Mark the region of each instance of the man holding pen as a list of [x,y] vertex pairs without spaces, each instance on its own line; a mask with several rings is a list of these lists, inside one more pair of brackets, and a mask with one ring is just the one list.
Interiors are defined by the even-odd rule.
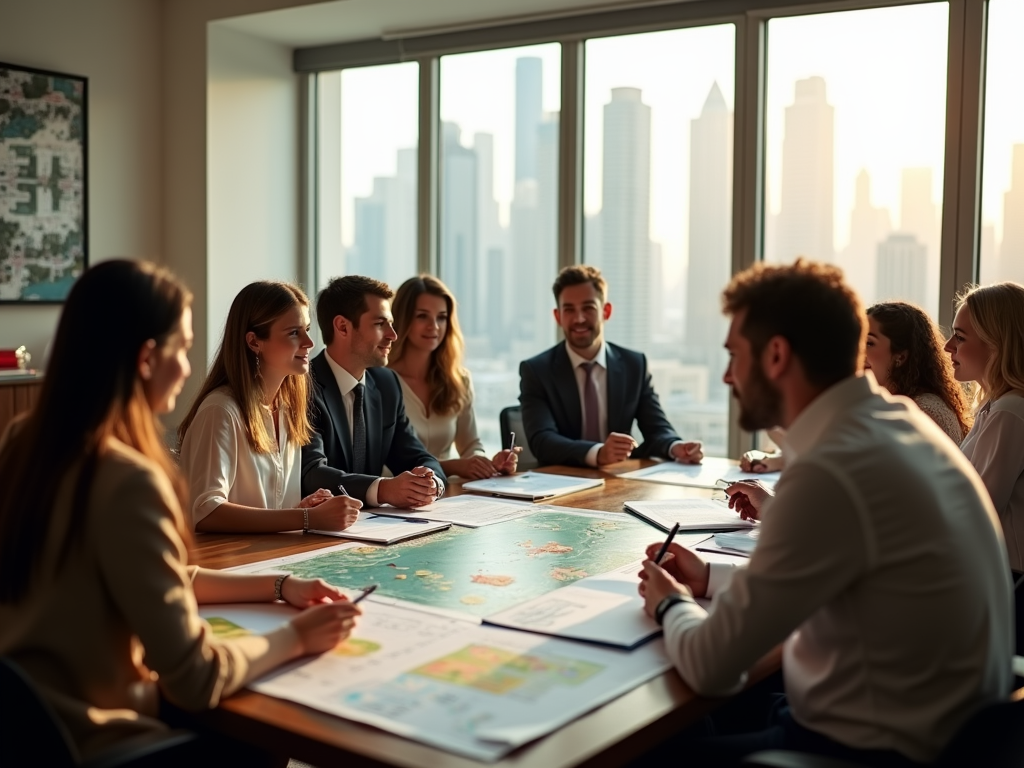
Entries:
[[[607,302],[607,285],[599,270],[586,264],[563,268],[553,286],[556,303],[554,314],[566,341],[520,364],[522,416],[528,444],[540,463],[600,467],[619,462],[631,456],[638,458],[660,457],[687,463],[699,463],[703,457],[700,442],[686,442],[679,438],[666,418],[652,384],[645,355],[604,341],[602,324],[612,316],[612,305]],[[645,441],[639,446],[630,434],[635,420]]]

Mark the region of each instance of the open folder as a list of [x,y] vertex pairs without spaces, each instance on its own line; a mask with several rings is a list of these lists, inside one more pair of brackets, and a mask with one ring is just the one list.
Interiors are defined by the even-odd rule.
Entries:
[[462,485],[463,490],[484,494],[537,501],[544,500],[604,485],[603,479],[598,479],[530,472],[519,474],[469,482]]

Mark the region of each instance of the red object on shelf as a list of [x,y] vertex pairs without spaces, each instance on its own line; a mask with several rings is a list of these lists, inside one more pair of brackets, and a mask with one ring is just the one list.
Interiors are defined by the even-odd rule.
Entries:
[[31,359],[24,346],[14,349],[0,349],[0,369],[26,369]]

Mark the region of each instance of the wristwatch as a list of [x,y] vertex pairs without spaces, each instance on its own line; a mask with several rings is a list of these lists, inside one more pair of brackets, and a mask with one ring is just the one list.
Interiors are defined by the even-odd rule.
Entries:
[[665,615],[670,608],[679,603],[688,602],[692,602],[689,598],[678,592],[672,592],[659,602],[655,610],[655,614],[654,618],[659,626],[663,625]]

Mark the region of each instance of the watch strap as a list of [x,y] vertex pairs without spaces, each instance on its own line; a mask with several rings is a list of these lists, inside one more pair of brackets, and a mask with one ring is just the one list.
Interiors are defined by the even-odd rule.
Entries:
[[691,602],[689,598],[678,592],[673,592],[661,600],[658,604],[655,610],[655,620],[659,626],[663,626],[664,618],[666,614],[674,605],[684,602]]

